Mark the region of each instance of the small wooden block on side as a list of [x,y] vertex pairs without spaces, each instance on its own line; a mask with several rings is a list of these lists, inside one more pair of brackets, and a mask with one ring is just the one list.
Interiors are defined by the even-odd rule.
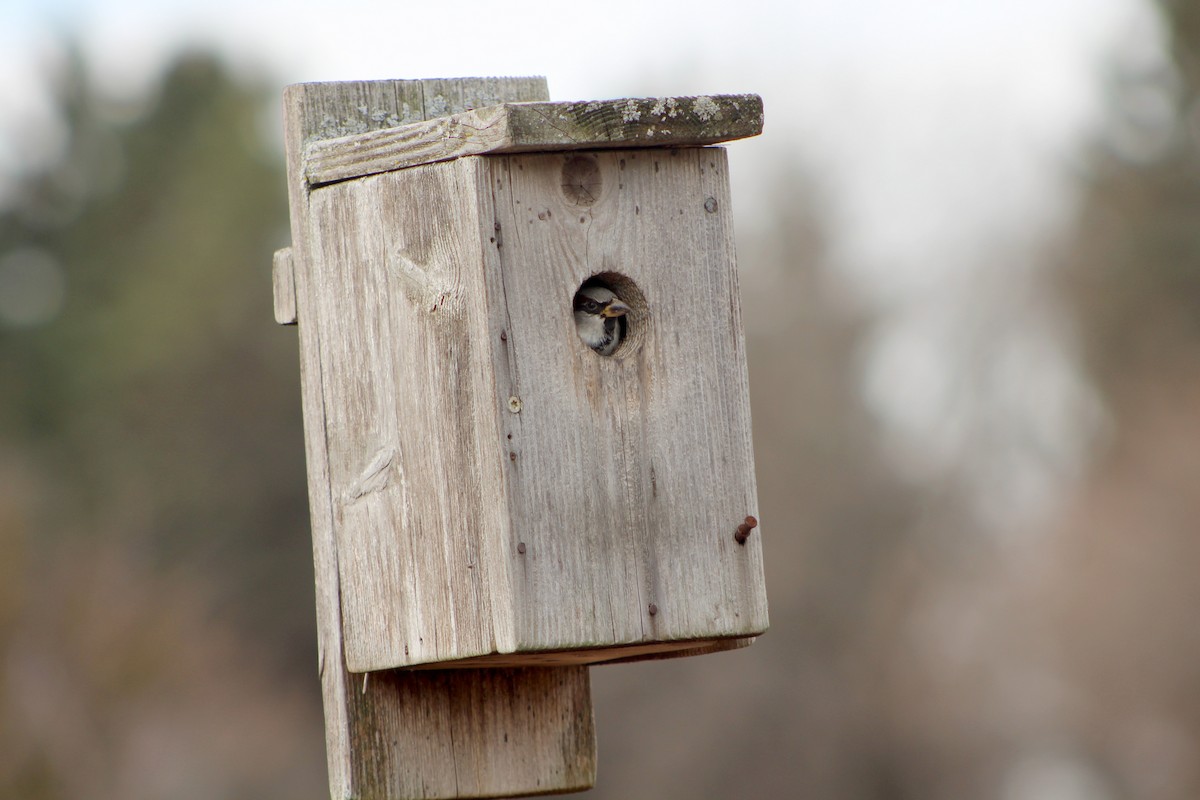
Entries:
[[608,148],[701,146],[758,135],[763,129],[763,103],[757,94],[688,97],[640,98],[585,102],[544,102],[506,103],[405,125],[312,142],[304,149],[304,175],[310,187],[470,155]]
[[272,274],[273,284],[274,314],[276,322],[281,325],[295,325],[297,321],[295,286],[291,247],[279,249],[274,253]]

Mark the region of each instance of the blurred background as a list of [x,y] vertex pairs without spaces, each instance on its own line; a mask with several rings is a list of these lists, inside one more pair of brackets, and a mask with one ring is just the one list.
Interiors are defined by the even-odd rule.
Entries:
[[289,242],[279,112],[283,84],[308,80],[547,74],[554,99],[753,91],[764,95],[767,133],[730,146],[772,628],[753,648],[717,656],[593,669],[600,754],[599,798],[921,798],[925,800],[1193,800],[1200,795],[1200,148],[1200,5],[1182,0],[913,0],[699,2],[668,7],[615,0],[598,9],[457,4],[452,28],[433,4],[109,0],[4,0],[0,5],[0,796],[7,798],[326,798],[296,331],[272,324],[270,254]]

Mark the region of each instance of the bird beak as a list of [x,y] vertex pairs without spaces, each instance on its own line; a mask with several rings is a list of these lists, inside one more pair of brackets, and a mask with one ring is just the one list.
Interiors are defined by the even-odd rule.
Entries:
[[600,311],[600,315],[606,318],[610,318],[622,316],[633,310],[619,300],[613,300]]

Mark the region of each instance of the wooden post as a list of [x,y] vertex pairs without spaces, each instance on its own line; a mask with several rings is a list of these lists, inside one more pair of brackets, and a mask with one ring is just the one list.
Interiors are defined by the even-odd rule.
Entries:
[[[334,797],[475,797],[570,791],[591,785],[596,761],[586,664],[697,654],[744,646],[767,627],[745,361],[724,149],[704,145],[761,132],[762,100],[753,95],[549,103],[540,78],[293,85],[285,94],[293,248],[275,261],[276,320],[299,325],[323,683]],[[578,332],[581,296],[596,289],[609,290],[622,339],[612,349],[595,351]]]

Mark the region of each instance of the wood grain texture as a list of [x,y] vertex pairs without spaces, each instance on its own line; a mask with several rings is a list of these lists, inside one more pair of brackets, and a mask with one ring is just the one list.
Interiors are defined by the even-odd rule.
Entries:
[[272,271],[272,280],[275,322],[281,325],[294,325],[297,321],[294,278],[291,251],[291,247],[278,250],[274,253]]
[[[739,522],[757,511],[746,371],[724,149],[694,148],[471,157],[335,183],[312,191],[315,301],[306,318],[320,334],[332,513],[338,549],[347,665],[354,671],[483,658],[480,663],[583,663],[608,660],[614,647],[630,655],[719,648],[758,635],[768,626],[759,532],[742,546],[732,538]],[[571,299],[584,280],[600,272],[636,286],[628,340],[612,359],[594,354],[575,334]]]
[[763,105],[758,95],[716,95],[696,97],[632,98],[605,101],[508,103],[380,130],[365,131],[313,142],[305,149],[304,170],[312,186],[469,155],[590,149],[614,147],[672,147],[705,145],[757,135],[763,128]]
[[[595,746],[586,668],[456,670],[452,672],[384,672],[367,676],[351,674],[345,663],[341,626],[342,612],[338,573],[339,552],[334,530],[335,499],[330,490],[330,454],[326,439],[327,410],[323,385],[325,344],[315,310],[321,303],[310,239],[310,195],[300,165],[304,142],[421,120],[432,111],[463,111],[465,102],[488,103],[546,99],[543,79],[493,79],[482,81],[393,81],[295,85],[285,91],[285,138],[293,236],[292,261],[300,339],[302,384],[316,585],[319,669],[324,702],[331,797],[338,798],[413,798],[510,796],[587,788],[595,778]],[[370,495],[387,469],[387,454],[359,477],[364,498]]]
[[[721,147],[493,157],[482,159],[492,191],[490,201],[500,238],[487,253],[492,341],[505,329],[505,344],[493,352],[498,395],[520,397],[521,414],[503,414],[506,447],[516,456],[504,465],[512,551],[524,543],[513,577],[519,649],[580,649],[598,645],[753,637],[766,630],[768,619],[759,532],[742,546],[732,536],[747,514],[758,515],[745,354],[731,222],[726,154]],[[598,356],[575,336],[571,299],[583,280],[608,273],[611,285],[633,308],[627,340],[613,357]],[[576,192],[568,175],[591,174],[588,192]]]
[[460,160],[331,186],[311,193],[313,262],[309,271],[316,288],[310,320],[321,336],[325,418],[347,663],[354,672],[513,651],[515,644],[504,506],[495,381],[492,377],[482,265],[484,260],[476,164]]
[[364,800],[394,800],[398,798],[464,798],[508,796],[579,791],[592,787],[595,777],[595,740],[587,667],[542,667],[538,668],[409,671],[393,670],[355,675],[357,691],[348,694],[352,740],[358,743],[362,755],[352,763],[352,796]]

